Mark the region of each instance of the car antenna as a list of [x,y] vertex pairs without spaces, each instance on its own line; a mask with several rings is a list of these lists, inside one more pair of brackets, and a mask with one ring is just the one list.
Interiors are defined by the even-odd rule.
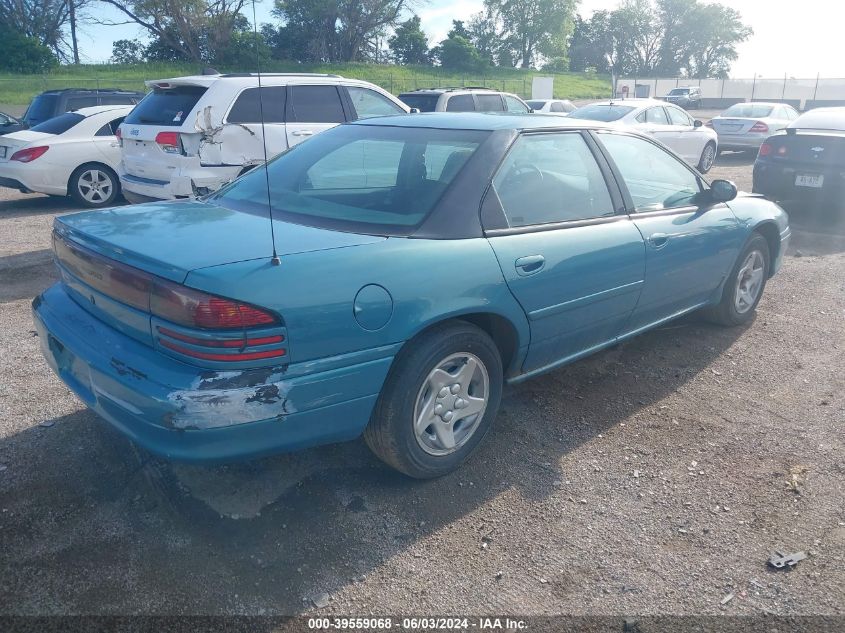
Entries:
[[263,105],[263,94],[261,78],[261,72],[260,53],[257,27],[256,8],[256,1],[252,0],[253,23],[254,35],[254,44],[256,55],[257,76],[258,82],[259,112],[261,124],[262,140],[264,163],[263,167],[265,176],[265,181],[267,189],[267,200],[272,246],[272,252],[271,265],[278,266],[281,262],[276,250],[274,227],[270,189],[270,185],[265,127],[265,121]]

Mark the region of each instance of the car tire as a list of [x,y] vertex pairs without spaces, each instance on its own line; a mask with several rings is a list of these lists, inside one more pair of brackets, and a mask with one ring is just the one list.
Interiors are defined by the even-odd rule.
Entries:
[[716,145],[712,142],[708,142],[703,150],[697,167],[700,173],[705,174],[709,172],[713,165],[717,156],[717,150]]
[[400,351],[386,380],[364,435],[365,441],[376,456],[395,469],[411,477],[425,479],[442,476],[458,468],[478,446],[489,431],[500,406],[503,381],[502,359],[494,341],[482,330],[464,321],[450,321],[427,330],[411,341]]
[[712,321],[723,326],[736,326],[745,324],[753,318],[757,306],[763,294],[770,271],[770,250],[767,240],[761,235],[755,232],[742,250],[725,284],[719,304],[706,309],[704,314]]
[[108,166],[97,163],[88,163],[79,167],[72,173],[68,183],[68,192],[71,198],[83,206],[91,208],[100,208],[112,204],[120,194],[120,182],[115,172]]

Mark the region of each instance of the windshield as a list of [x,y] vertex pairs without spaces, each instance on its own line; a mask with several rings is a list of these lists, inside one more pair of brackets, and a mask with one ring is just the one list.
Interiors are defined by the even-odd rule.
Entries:
[[749,118],[764,118],[770,116],[774,106],[755,104],[735,104],[726,110],[721,116]]
[[270,184],[270,198],[274,217],[302,224],[376,235],[407,234],[427,217],[448,187],[490,132],[359,125],[344,125],[322,133],[282,154],[269,163],[267,176],[263,169],[255,169],[208,199],[224,207],[250,212],[267,213],[267,180]]
[[615,121],[623,117],[634,110],[634,107],[614,104],[594,104],[582,107],[575,110],[569,114],[569,118],[583,119],[607,122]]
[[684,95],[689,93],[689,89],[687,88],[675,88],[677,89],[673,89],[668,93],[671,95]]
[[65,113],[32,127],[31,131],[53,134],[61,134],[67,131],[86,118],[82,115],[77,113]]
[[409,108],[416,108],[421,112],[434,112],[440,95],[436,94],[402,94],[398,96]]
[[54,116],[58,100],[58,95],[54,94],[42,94],[34,98],[26,112],[23,119],[30,126],[35,125]]
[[130,124],[142,124],[177,127],[181,126],[187,116],[207,89],[199,86],[178,86],[170,89],[156,88],[143,99],[138,104],[126,118],[125,123]]

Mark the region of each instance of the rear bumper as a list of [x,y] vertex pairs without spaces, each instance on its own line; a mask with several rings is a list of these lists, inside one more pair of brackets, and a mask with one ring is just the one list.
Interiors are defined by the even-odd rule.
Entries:
[[165,356],[106,325],[85,311],[66,293],[62,285],[57,283],[33,301],[33,315],[43,354],[52,370],[94,411],[130,439],[154,453],[176,461],[215,462],[247,459],[356,438],[367,424],[398,345],[281,367],[230,371],[210,371],[182,363]]
[[27,193],[35,192],[53,195],[67,195],[67,178],[62,183],[62,176],[52,169],[44,168],[44,164],[33,166],[23,163],[9,161],[0,165],[0,187],[6,187],[20,190]]
[[195,197],[218,189],[238,176],[242,168],[238,166],[205,167],[199,166],[198,161],[196,165],[175,169],[168,180],[161,180],[144,177],[129,173],[123,163],[119,166],[118,172],[122,189],[126,198],[131,202],[141,201],[146,202],[160,200]]
[[769,135],[752,136],[750,135],[742,135],[720,134],[718,136],[719,150],[759,150],[759,148]]
[[[753,172],[753,192],[762,194],[771,199],[780,200],[812,201],[824,204],[842,204],[842,197],[845,192],[845,171],[840,168],[834,168],[815,166],[783,165],[758,160],[754,165]],[[823,183],[821,187],[809,187],[795,185],[797,174],[818,175],[823,176]]]

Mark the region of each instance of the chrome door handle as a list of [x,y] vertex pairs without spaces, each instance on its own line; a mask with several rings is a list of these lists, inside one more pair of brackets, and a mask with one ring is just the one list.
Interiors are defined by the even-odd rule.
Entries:
[[294,136],[308,136],[313,135],[314,132],[309,130],[297,130],[292,132],[293,137]]
[[519,275],[525,276],[537,273],[544,268],[545,262],[544,256],[540,255],[530,255],[521,257],[515,260],[515,267]]
[[653,233],[647,240],[648,244],[652,247],[656,249],[662,248],[668,243],[670,235],[663,233]]

